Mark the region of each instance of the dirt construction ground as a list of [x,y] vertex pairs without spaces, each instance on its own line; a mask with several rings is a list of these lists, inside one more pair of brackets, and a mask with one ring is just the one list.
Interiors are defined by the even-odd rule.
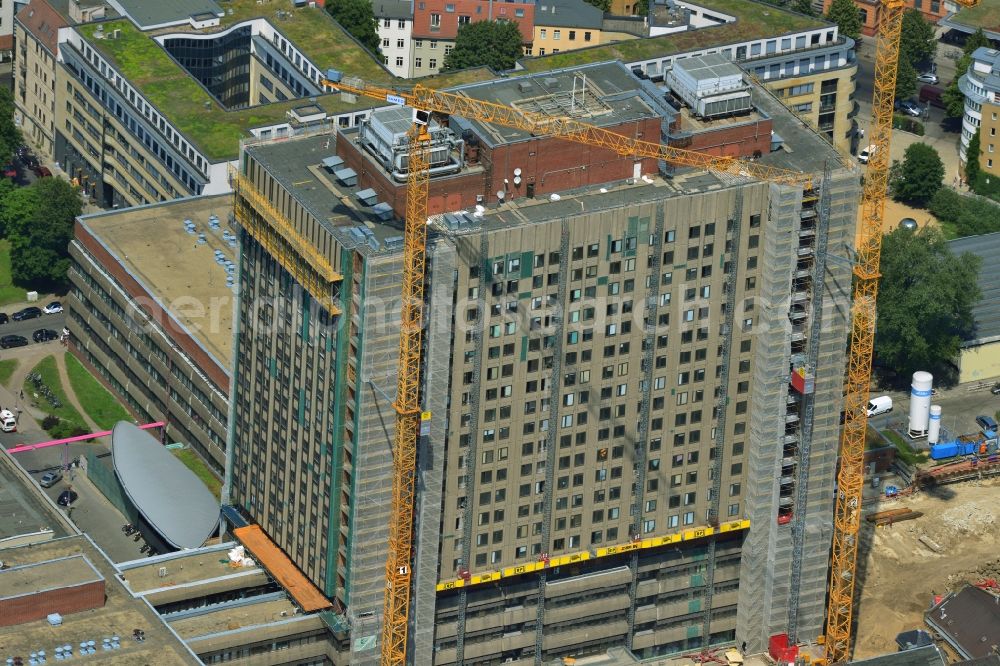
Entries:
[[[919,518],[876,529],[862,520],[862,550],[859,556],[857,622],[854,660],[896,651],[895,636],[902,631],[924,627],[923,612],[929,607],[934,594],[941,595],[959,588],[966,582],[976,582],[984,578],[1000,578],[1000,505],[996,501],[1000,488],[1000,478],[977,482],[973,481],[944,486],[909,497],[882,503],[875,511],[906,507],[925,514]],[[920,541],[920,536],[931,542],[931,547]]]

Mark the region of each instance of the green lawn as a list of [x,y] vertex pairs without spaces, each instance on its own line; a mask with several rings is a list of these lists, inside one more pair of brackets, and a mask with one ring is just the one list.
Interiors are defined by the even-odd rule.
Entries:
[[64,389],[61,384],[54,356],[47,356],[31,370],[41,375],[43,381],[58,399],[61,403],[61,407],[55,409],[45,397],[39,394],[37,398],[33,395],[37,392],[34,385],[29,379],[25,380],[23,388],[26,398],[30,398],[40,409],[65,421],[75,424],[81,428],[85,428],[84,420],[77,410],[69,403]]
[[3,238],[0,242],[0,306],[6,305],[23,301],[25,298],[25,290],[14,286],[12,281],[10,247],[10,242]]
[[914,450],[905,439],[896,432],[892,430],[884,430],[883,433],[896,447],[898,452],[898,456],[906,463],[910,465],[916,465],[928,461],[928,456],[926,452],[919,452]]
[[222,482],[199,456],[190,448],[172,450],[175,456],[197,475],[216,498],[220,498],[221,492]]
[[128,412],[118,401],[72,354],[66,353],[65,360],[71,387],[82,407],[89,417],[102,429],[110,430],[119,421],[123,420],[132,422],[132,417]]
[[19,363],[16,359],[0,360],[0,384],[7,386],[10,379],[13,373],[16,369]]

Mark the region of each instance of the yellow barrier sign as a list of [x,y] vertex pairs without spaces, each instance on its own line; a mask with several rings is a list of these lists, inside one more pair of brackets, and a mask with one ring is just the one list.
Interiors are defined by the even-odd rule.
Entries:
[[438,592],[444,592],[471,585],[476,585],[525,574],[549,568],[568,565],[589,560],[631,552],[636,550],[654,548],[685,541],[697,540],[718,533],[732,532],[749,529],[750,520],[735,520],[721,524],[717,529],[708,526],[622,544],[596,548],[593,557],[589,551],[583,551],[551,558],[547,563],[543,561],[529,562],[525,564],[506,568],[501,571],[493,571],[474,575],[467,580],[461,579],[439,582],[436,587]]

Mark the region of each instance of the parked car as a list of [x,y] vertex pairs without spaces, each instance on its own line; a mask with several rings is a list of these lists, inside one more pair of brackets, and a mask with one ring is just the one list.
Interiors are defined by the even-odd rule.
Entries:
[[998,428],[996,420],[989,416],[981,415],[976,417],[975,422],[985,431],[991,431],[996,433]]
[[858,153],[857,157],[858,161],[862,164],[866,164],[870,161],[871,156],[875,151],[878,147],[873,144],[868,146],[864,148]]
[[46,314],[55,314],[63,312],[63,308],[60,302],[54,301],[47,305],[42,308],[42,311]]
[[1000,382],[998,382],[993,385],[991,389],[991,393],[994,395],[1000,395]]
[[893,408],[892,398],[888,396],[878,396],[870,400],[867,407],[867,416],[870,417],[891,412]]
[[48,167],[41,165],[39,165],[35,167],[34,166],[33,171],[38,178],[51,177],[52,173]]
[[0,338],[0,348],[6,349],[25,346],[28,344],[28,340],[22,336],[18,335],[7,335]]
[[943,99],[943,89],[930,85],[925,85],[920,88],[918,99],[923,104],[927,104],[941,108],[945,108],[945,103]]
[[15,321],[22,321],[42,316],[42,309],[32,306],[23,309],[14,313],[11,318]]
[[0,431],[5,432],[16,432],[17,426],[17,419],[12,411],[5,409],[0,409]]
[[932,72],[926,72],[918,75],[917,77],[917,81],[922,83],[931,84],[937,84],[939,80],[936,74]]
[[41,478],[39,484],[44,488],[50,488],[63,479],[63,473],[59,470],[52,470],[45,473]]
[[915,117],[921,116],[923,111],[918,104],[910,100],[903,100],[898,103],[898,110],[899,110],[908,115]]
[[0,324],[5,324],[9,322],[9,316],[5,313],[0,313]]
[[51,329],[38,329],[33,333],[32,338],[36,343],[46,342],[58,339],[59,335],[57,332]]
[[69,490],[64,490],[59,496],[56,503],[60,506],[68,507],[72,504],[78,499],[78,495],[75,491]]
[[3,176],[6,178],[16,179],[18,176],[18,172],[16,166],[13,164],[9,164],[4,166],[3,172]]

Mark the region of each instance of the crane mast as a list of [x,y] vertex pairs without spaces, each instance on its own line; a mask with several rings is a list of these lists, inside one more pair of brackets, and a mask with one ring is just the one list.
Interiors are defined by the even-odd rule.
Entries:
[[420,382],[426,248],[426,230],[429,175],[427,150],[430,140],[426,125],[414,123],[409,133],[409,149],[400,328],[397,393],[393,406],[396,413],[396,425],[393,449],[393,503],[389,527],[389,546],[386,559],[386,588],[384,596],[381,661],[384,666],[406,664],[411,578],[416,454],[420,425]]
[[862,494],[864,479],[864,452],[877,310],[876,305],[884,214],[890,163],[890,145],[901,28],[904,6],[903,0],[883,0],[876,50],[872,129],[870,135],[875,149],[870,158],[864,180],[861,203],[861,218],[855,266],[851,330],[845,388],[845,420],[842,434],[836,496],[825,640],[826,661],[831,664],[845,662],[850,655]]

